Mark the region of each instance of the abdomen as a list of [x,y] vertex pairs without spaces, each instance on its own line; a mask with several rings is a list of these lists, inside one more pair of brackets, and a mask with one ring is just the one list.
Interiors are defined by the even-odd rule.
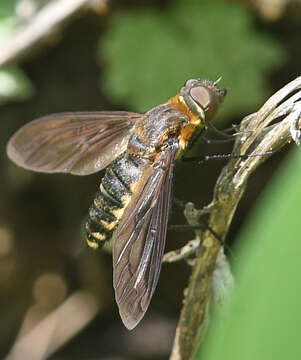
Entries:
[[127,205],[131,198],[133,185],[138,182],[142,174],[144,166],[150,161],[138,155],[129,154],[129,152],[125,152],[114,161],[108,168],[102,180],[94,201],[89,210],[88,219],[86,223],[86,240],[89,246],[96,249],[102,246],[105,242],[110,240]]

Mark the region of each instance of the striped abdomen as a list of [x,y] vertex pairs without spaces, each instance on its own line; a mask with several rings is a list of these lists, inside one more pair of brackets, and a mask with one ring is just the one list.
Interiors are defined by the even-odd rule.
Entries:
[[86,225],[86,239],[89,246],[95,249],[101,247],[106,241],[110,240],[126,207],[130,200],[132,193],[132,188],[134,184],[138,182],[142,174],[144,166],[148,163],[147,159],[126,152],[120,156],[110,165],[101,181],[100,188],[92,205],[89,210],[89,216]]

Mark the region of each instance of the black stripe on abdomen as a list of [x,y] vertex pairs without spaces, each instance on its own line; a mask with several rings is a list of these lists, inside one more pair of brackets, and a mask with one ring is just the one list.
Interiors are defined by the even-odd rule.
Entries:
[[116,228],[125,208],[129,202],[132,194],[131,186],[140,179],[143,168],[147,160],[137,156],[132,155],[126,152],[119,157],[110,165],[101,181],[101,183],[95,199],[89,210],[89,216],[86,225],[86,240],[89,246],[95,249],[101,247],[104,243],[112,238],[113,233]]

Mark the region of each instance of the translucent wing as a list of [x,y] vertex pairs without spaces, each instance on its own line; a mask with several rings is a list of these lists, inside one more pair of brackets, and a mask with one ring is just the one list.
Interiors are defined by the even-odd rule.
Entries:
[[14,134],[10,140],[7,147],[7,152],[10,159],[20,166],[32,170],[42,172],[63,172],[81,175],[86,175],[99,171],[108,165],[117,156],[125,150],[130,135],[130,131],[137,119],[141,118],[142,114],[126,112],[78,112],[74,113],[65,113],[49,115],[33,121],[27,124]]
[[177,141],[174,142],[158,155],[153,165],[147,167],[132,198],[123,215],[117,229],[113,254],[114,283],[115,295],[121,317],[126,327],[130,329],[134,328],[144,315],[149,305],[152,296],[157,284],[160,271],[165,244],[168,216],[169,204],[171,193],[174,160],[178,147]]

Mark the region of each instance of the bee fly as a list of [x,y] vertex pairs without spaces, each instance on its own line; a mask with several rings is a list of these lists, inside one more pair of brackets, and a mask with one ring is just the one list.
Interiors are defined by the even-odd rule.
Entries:
[[58,172],[85,175],[91,174],[107,168],[94,201],[89,210],[89,216],[86,225],[86,241],[91,248],[97,249],[113,237],[114,241],[113,254],[113,280],[116,301],[118,305],[121,318],[128,329],[134,329],[146,312],[158,281],[164,251],[175,158],[180,158],[195,133],[201,132],[212,118],[226,95],[226,90],[217,86],[219,80],[215,82],[199,79],[189,79],[175,97],[143,114],[130,112],[80,112],[56,114],[40,118],[25,125],[9,141],[7,151],[9,158],[22,167],[36,171],[53,173]]

